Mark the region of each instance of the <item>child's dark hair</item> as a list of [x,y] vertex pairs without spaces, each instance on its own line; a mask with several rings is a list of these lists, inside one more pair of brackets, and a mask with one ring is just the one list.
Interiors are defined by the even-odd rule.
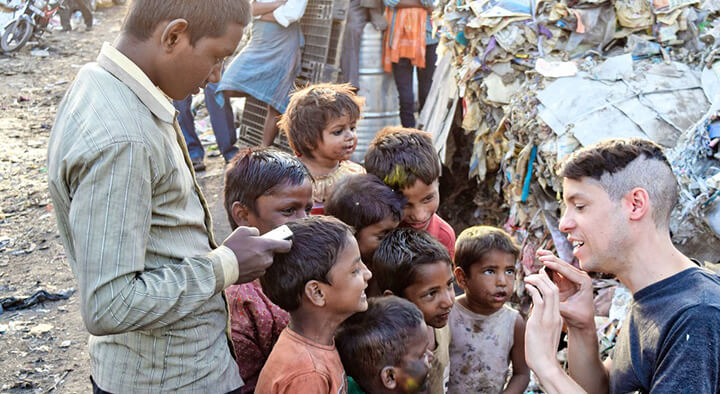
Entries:
[[365,155],[364,164],[368,173],[376,175],[385,183],[395,190],[401,190],[413,186],[418,179],[429,185],[439,178],[441,169],[438,155],[434,148],[430,133],[415,129],[395,126],[383,128],[372,140]]
[[316,280],[323,283],[330,284],[328,273],[335,264],[338,256],[346,246],[348,237],[353,235],[352,230],[348,225],[333,217],[319,215],[307,217],[286,223],[293,233],[291,250],[287,253],[279,253],[274,255],[273,263],[260,279],[263,290],[271,301],[290,313],[300,307],[306,283],[312,280]]
[[232,216],[232,204],[237,201],[251,211],[256,214],[256,201],[258,197],[272,194],[280,185],[291,185],[296,186],[301,184],[306,180],[311,181],[312,177],[306,166],[298,159],[288,153],[272,148],[253,147],[240,150],[236,156],[230,161],[225,172],[224,204],[232,230],[238,227]]
[[425,264],[432,264],[442,260],[451,266],[452,262],[448,250],[438,241],[427,232],[410,228],[397,228],[388,233],[382,241],[373,256],[372,270],[380,291],[390,290],[393,294],[402,296],[406,288],[414,283],[416,274],[419,267]]
[[290,146],[298,155],[313,158],[312,151],[318,147],[318,142],[323,140],[323,131],[330,121],[347,115],[353,123],[359,118],[364,99],[356,95],[352,86],[348,84],[318,83],[298,90],[292,93],[286,110],[278,123],[279,129],[286,133]]
[[123,23],[122,30],[142,41],[147,40],[160,22],[178,19],[185,19],[188,23],[187,30],[192,46],[202,37],[220,37],[225,33],[229,24],[234,23],[246,26],[251,22],[252,10],[248,0],[208,0],[200,1],[166,0],[161,1],[151,0],[133,0]]
[[352,227],[357,231],[390,217],[400,222],[403,208],[407,199],[401,194],[394,191],[373,174],[351,175],[344,179],[336,186],[324,205],[324,210],[326,214],[336,217]]
[[473,226],[462,231],[456,240],[455,265],[463,270],[468,276],[470,273],[470,268],[473,264],[482,260],[486,254],[494,250],[506,253],[511,255],[516,259],[518,258],[520,251],[519,247],[509,234],[502,229],[490,226]]
[[371,382],[379,377],[380,373],[385,366],[401,366],[403,356],[407,354],[408,341],[414,330],[421,326],[424,320],[422,313],[411,301],[394,296],[368,298],[368,309],[364,312],[356,313],[341,324],[335,336],[335,343],[347,374],[352,377],[367,393],[371,388]]

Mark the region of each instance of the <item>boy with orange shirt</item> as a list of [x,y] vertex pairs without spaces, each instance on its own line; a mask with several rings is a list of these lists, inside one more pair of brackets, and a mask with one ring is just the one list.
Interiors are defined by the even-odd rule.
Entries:
[[271,301],[290,313],[290,320],[287,328],[282,332],[259,376],[256,393],[347,393],[347,381],[344,369],[334,343],[334,334],[339,325],[354,313],[367,310],[368,305],[365,290],[372,274],[361,261],[359,249],[350,227],[335,218],[324,216],[312,216],[286,223],[292,232],[293,246],[287,254],[279,254],[274,257],[274,261],[261,279],[262,286]]

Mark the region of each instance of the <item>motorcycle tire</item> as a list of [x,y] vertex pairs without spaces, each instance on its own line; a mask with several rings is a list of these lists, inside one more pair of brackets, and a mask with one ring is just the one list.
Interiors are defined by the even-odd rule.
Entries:
[[32,25],[28,23],[26,19],[18,19],[7,26],[7,27],[4,31],[0,40],[0,48],[4,52],[9,53],[20,49],[26,44],[32,35],[33,27]]
[[128,1],[126,0],[113,0],[113,3],[116,5],[123,5]]

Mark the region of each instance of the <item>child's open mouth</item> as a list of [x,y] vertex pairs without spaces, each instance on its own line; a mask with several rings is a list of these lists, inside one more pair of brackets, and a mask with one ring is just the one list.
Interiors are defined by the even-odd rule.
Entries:
[[498,302],[505,302],[507,298],[507,292],[498,292],[494,294],[493,295],[493,299]]

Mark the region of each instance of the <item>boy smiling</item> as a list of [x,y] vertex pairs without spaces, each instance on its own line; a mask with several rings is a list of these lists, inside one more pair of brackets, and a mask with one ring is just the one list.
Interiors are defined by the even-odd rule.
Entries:
[[399,191],[406,197],[407,201],[403,209],[402,226],[426,231],[440,241],[447,249],[452,259],[454,257],[455,233],[451,226],[436,214],[440,201],[439,188],[439,179],[441,170],[439,158],[434,148],[431,135],[426,132],[411,128],[393,127],[385,127],[372,139],[365,156],[365,166],[368,173],[374,174],[394,190]]
[[293,233],[293,246],[289,253],[275,256],[274,262],[261,279],[261,283],[270,300],[290,313],[289,325],[281,334],[259,377],[256,392],[263,393],[323,392],[330,393],[345,393],[347,389],[345,372],[334,344],[334,333],[338,326],[354,313],[366,310],[368,305],[365,290],[371,274],[362,262],[357,244],[350,227],[335,218],[324,216],[311,216],[287,224]]

